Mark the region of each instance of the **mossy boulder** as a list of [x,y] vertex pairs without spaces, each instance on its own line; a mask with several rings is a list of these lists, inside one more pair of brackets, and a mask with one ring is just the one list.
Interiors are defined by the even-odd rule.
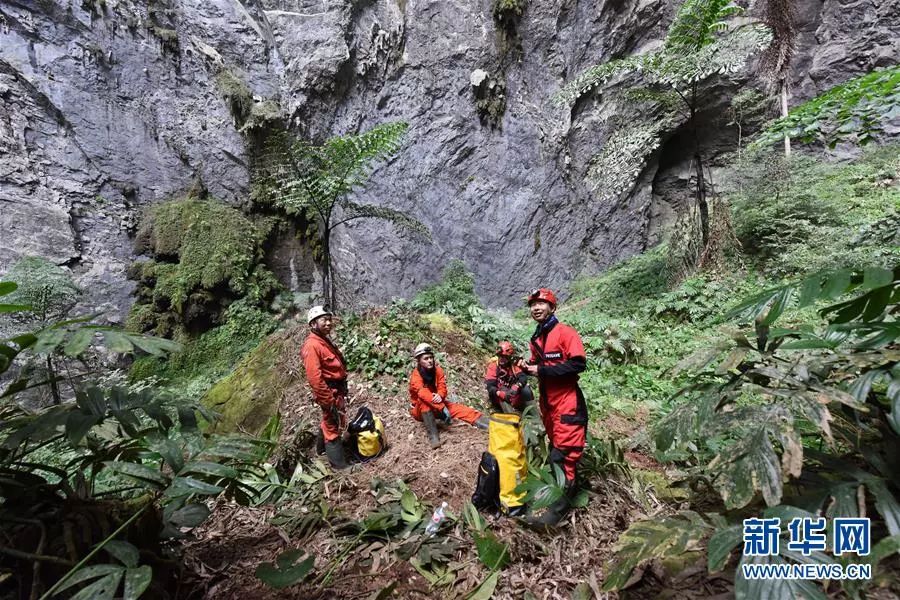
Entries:
[[150,260],[137,261],[129,270],[129,277],[138,282],[137,299],[127,323],[132,330],[172,337],[183,333],[198,334],[221,323],[224,310],[236,299],[247,298],[256,305],[265,306],[280,288],[278,281],[262,264],[265,241],[272,229],[271,219],[263,218],[255,220],[236,209],[211,199],[188,198],[166,202],[153,206],[144,217],[136,241],[136,251],[150,256]]
[[296,342],[287,332],[278,332],[264,339],[255,350],[239,363],[233,372],[213,386],[201,400],[205,406],[221,414],[221,419],[213,426],[216,432],[243,432],[255,435],[260,433],[267,423],[277,412],[284,392],[294,380],[294,376],[286,364],[285,358]]

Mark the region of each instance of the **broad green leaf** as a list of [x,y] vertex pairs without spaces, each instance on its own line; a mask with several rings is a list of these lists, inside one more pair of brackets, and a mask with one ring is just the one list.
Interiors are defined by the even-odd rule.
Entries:
[[175,497],[194,494],[203,495],[215,495],[221,493],[224,489],[223,487],[207,483],[193,478],[180,476],[175,477],[170,487],[165,490],[165,495],[169,497]]
[[761,427],[754,434],[746,436],[743,440],[725,450],[717,456],[716,478],[714,485],[728,508],[740,508],[749,503],[757,490],[761,492],[767,504],[773,506],[780,503],[782,491],[782,478],[781,461],[772,444],[766,427]]
[[479,558],[484,565],[492,570],[501,570],[509,561],[508,545],[497,540],[496,536],[489,532],[482,534],[474,534],[474,538]]
[[76,357],[81,355],[86,350],[93,340],[94,332],[88,329],[78,329],[71,337],[64,347],[63,352],[70,357]]
[[691,552],[699,553],[702,539],[711,528],[698,514],[690,511],[683,511],[677,515],[634,522],[620,537],[615,548],[615,554],[608,567],[603,589],[609,591],[620,589],[628,582],[634,569],[645,562],[655,558],[663,559],[678,556]]
[[0,281],[0,296],[8,295],[14,291],[18,288],[18,284],[14,282],[8,281]]
[[129,542],[116,540],[112,540],[104,545],[104,550],[119,561],[127,568],[136,568],[139,560],[139,550]]
[[883,480],[878,479],[874,479],[867,482],[867,487],[871,492],[875,499],[875,507],[885,520],[888,530],[892,536],[900,535],[900,504],[885,484]]
[[197,430],[198,426],[195,410],[192,406],[179,405],[177,408],[177,412],[180,426],[182,431],[192,431]]
[[111,330],[104,330],[103,335],[105,344],[111,352],[123,354],[127,354],[132,352],[134,347],[128,336],[119,331]]
[[192,473],[225,478],[235,479],[239,477],[237,470],[232,467],[213,462],[199,461],[192,461],[185,464],[179,472],[179,475],[184,475]]
[[470,595],[466,596],[466,600],[489,600],[492,598],[498,582],[499,577],[499,573],[495,571],[492,573],[475,588]]
[[92,427],[102,420],[102,416],[87,414],[79,410],[74,410],[69,413],[65,426],[66,437],[72,445],[76,445],[85,437]]
[[743,537],[743,529],[741,525],[734,525],[715,531],[707,543],[708,569],[710,573],[721,571],[725,566],[732,551],[742,543]]
[[31,305],[15,304],[6,304],[0,303],[0,313],[7,313],[22,312],[31,310]]
[[89,585],[70,598],[72,600],[113,600],[116,591],[123,576],[124,569],[120,569],[118,572],[109,574]]
[[123,600],[137,600],[149,586],[152,580],[152,567],[145,565],[139,567],[127,569],[125,573]]
[[65,331],[61,329],[45,329],[37,334],[37,340],[31,350],[36,354],[41,354],[54,351],[58,345],[62,343],[65,338]]
[[826,298],[834,298],[844,293],[850,285],[851,281],[851,270],[842,269],[828,274],[824,285],[822,289],[822,295]]
[[159,454],[174,472],[178,472],[184,465],[183,451],[181,446],[165,434],[155,432],[147,436],[148,446],[150,450]]
[[798,306],[802,308],[811,304],[817,300],[819,296],[821,288],[821,282],[822,278],[821,273],[807,278],[802,281],[800,287],[800,292],[798,300]]
[[160,489],[164,487],[168,484],[168,480],[165,475],[154,469],[144,465],[130,462],[114,461],[106,461],[103,464],[112,471],[137,481],[143,484],[148,484],[155,488]]
[[304,553],[299,550],[289,550],[279,555],[276,559],[275,564],[266,562],[259,565],[255,572],[255,576],[271,587],[278,589],[289,587],[302,581],[311,571],[314,565],[314,556],[309,556],[300,562],[298,561]]
[[109,564],[100,564],[81,568],[64,578],[64,582],[57,590],[57,594],[78,584],[86,581],[111,574],[120,573],[124,570],[121,566]]
[[102,391],[96,387],[91,387],[86,390],[77,392],[76,395],[76,404],[87,413],[96,416],[105,416],[107,409],[107,404]]
[[196,527],[205,521],[210,514],[210,510],[205,504],[199,503],[191,503],[173,512],[170,519],[171,522],[180,527]]
[[874,267],[865,269],[862,287],[865,289],[872,289],[890,284],[893,280],[893,275],[892,271],[886,269]]
[[167,339],[144,335],[139,335],[125,334],[128,341],[146,353],[156,356],[165,356],[166,354],[179,351],[183,347],[178,343]]

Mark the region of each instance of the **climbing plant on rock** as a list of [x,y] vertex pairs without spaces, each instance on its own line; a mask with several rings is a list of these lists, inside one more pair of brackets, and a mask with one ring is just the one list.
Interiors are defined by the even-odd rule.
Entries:
[[732,26],[730,19],[741,12],[741,8],[727,0],[686,0],[679,9],[662,46],[658,50],[614,60],[591,67],[563,87],[555,98],[558,103],[571,104],[595,88],[605,85],[614,78],[629,75],[636,78],[635,83],[628,86],[633,92],[636,88],[642,91],[642,100],[652,105],[644,114],[652,115],[653,123],[644,124],[638,123],[612,136],[608,143],[625,148],[625,152],[606,151],[601,153],[590,172],[608,178],[610,173],[620,174],[610,178],[611,183],[600,194],[607,199],[623,193],[638,177],[650,153],[658,147],[660,137],[679,124],[686,126],[693,143],[693,166],[695,173],[695,193],[699,233],[702,243],[694,246],[701,249],[689,262],[693,263],[709,252],[711,240],[710,205],[711,186],[697,132],[696,116],[704,107],[707,85],[716,77],[730,74],[741,70],[750,56],[768,45],[772,39],[771,30],[759,23]]
[[331,247],[332,233],[337,226],[356,219],[369,218],[385,220],[417,236],[430,237],[429,231],[422,223],[402,212],[387,207],[360,203],[350,200],[350,192],[364,184],[374,164],[390,156],[399,150],[408,125],[402,121],[379,125],[359,134],[332,137],[320,145],[306,139],[295,139],[286,134],[275,136],[267,145],[256,166],[256,201],[273,204],[290,215],[312,215],[317,221],[317,228],[322,248],[323,278],[323,291],[326,303],[334,307],[335,301]]

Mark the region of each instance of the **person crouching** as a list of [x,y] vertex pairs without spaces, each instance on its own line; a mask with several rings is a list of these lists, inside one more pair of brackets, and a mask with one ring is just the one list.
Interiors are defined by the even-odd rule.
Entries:
[[438,448],[441,444],[437,424],[449,425],[453,419],[458,419],[483,429],[488,427],[488,418],[478,411],[461,404],[449,402],[447,398],[447,388],[443,369],[436,363],[433,348],[429,345],[424,343],[417,346],[413,354],[417,364],[410,377],[409,390],[411,406],[410,411],[411,416],[425,425],[431,448]]

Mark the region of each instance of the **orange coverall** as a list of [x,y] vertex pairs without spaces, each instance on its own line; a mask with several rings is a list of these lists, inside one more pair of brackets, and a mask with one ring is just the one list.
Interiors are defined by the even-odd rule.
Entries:
[[347,371],[343,355],[327,337],[312,331],[304,342],[301,349],[301,357],[305,368],[307,379],[316,402],[322,410],[322,418],[320,426],[323,433],[325,442],[331,442],[339,438],[347,425],[346,403],[347,389]]
[[[428,410],[435,411],[437,419],[446,405],[452,419],[458,419],[473,425],[482,415],[480,412],[464,405],[447,401],[447,388],[443,369],[436,363],[433,382],[427,382],[418,367],[413,370],[409,382],[409,390],[411,406],[410,413],[414,419],[421,421],[423,412]],[[439,395],[443,401],[436,403],[433,399],[434,394]]]

